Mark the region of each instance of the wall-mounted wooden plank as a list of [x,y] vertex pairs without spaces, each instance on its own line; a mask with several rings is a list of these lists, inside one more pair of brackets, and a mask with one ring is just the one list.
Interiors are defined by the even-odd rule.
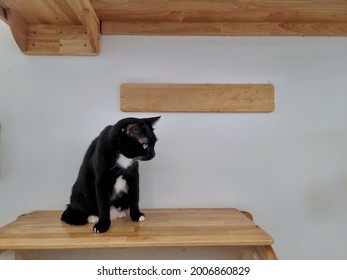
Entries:
[[126,83],[121,85],[120,102],[120,107],[122,111],[127,112],[270,112],[274,111],[274,87],[270,84],[142,84]]
[[27,48],[27,39],[28,25],[22,15],[15,10],[10,9],[6,9],[6,14],[8,22],[9,25],[14,38],[17,44],[23,53],[24,52],[25,52]]
[[228,1],[224,0],[158,0],[90,0],[101,21],[163,21],[192,22],[274,22],[346,22],[347,14],[347,4],[345,0],[283,0],[279,1],[267,0],[250,1],[248,0]]
[[116,35],[120,34],[141,35],[213,35],[226,36],[230,35],[245,36],[272,36],[276,35],[291,36],[347,36],[347,2],[343,0],[320,0],[314,1],[306,0],[294,1],[290,0],[276,1],[275,6],[273,0],[249,1],[233,1],[217,0],[213,1],[183,0],[160,1],[154,0],[129,0],[125,2],[121,0],[91,0],[95,10],[102,22],[102,34]]
[[107,21],[102,23],[102,34],[113,35],[205,35],[212,36],[216,35],[221,36],[347,36],[347,22],[337,23],[283,22],[148,22],[113,22]]

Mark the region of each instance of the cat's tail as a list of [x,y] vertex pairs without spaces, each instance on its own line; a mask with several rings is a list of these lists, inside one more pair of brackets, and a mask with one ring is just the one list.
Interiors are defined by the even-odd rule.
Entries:
[[72,209],[70,205],[68,205],[66,210],[63,213],[60,219],[68,224],[75,225],[83,225],[88,223],[88,215],[80,210],[74,209]]

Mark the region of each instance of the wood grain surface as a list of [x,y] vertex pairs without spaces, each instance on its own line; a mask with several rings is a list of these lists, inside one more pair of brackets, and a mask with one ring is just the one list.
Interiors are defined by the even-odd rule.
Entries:
[[129,83],[121,85],[120,104],[121,110],[127,112],[270,112],[274,111],[274,87],[270,84],[133,84]]
[[110,230],[102,235],[93,233],[91,224],[80,226],[70,226],[59,220],[62,211],[36,211],[29,214],[20,216],[17,220],[5,226],[0,229],[0,250],[9,249],[21,250],[26,249],[61,249],[106,248],[161,247],[184,246],[270,246],[273,242],[272,237],[236,209],[148,209],[143,211],[146,216],[145,222],[133,222],[128,217],[124,219],[118,219],[112,222]]
[[160,35],[213,36],[347,36],[347,22],[279,22],[158,22],[131,22],[133,21],[124,22],[104,21],[102,27],[102,33],[109,35]]
[[[242,0],[140,0],[62,0],[58,1],[34,0],[0,0],[0,18],[9,24],[14,37],[20,49],[26,54],[79,55],[93,55],[98,54],[100,33],[114,35],[194,35],[217,36],[347,36],[347,0],[341,0],[283,0],[279,1],[267,0],[256,1]],[[88,44],[84,43],[82,38],[78,36],[73,40],[52,44],[48,43],[51,37],[47,34],[33,46],[31,42],[33,37],[31,33],[30,43],[26,44],[29,40],[26,36],[26,31],[31,29],[31,25],[51,26],[58,30],[58,26],[76,26],[83,27],[88,37]]]

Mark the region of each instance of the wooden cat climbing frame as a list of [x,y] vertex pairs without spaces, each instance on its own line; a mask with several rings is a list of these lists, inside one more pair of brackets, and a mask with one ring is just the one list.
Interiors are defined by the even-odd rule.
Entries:
[[37,55],[47,54],[52,55],[95,55],[99,53],[100,34],[113,35],[167,35],[244,36],[347,36],[347,1],[343,0],[284,0],[278,1],[268,0],[250,1],[242,0],[234,1],[216,0],[212,1],[200,0],[56,0],[49,1],[42,0],[0,0],[0,18],[9,24],[13,35],[21,51],[26,54]]

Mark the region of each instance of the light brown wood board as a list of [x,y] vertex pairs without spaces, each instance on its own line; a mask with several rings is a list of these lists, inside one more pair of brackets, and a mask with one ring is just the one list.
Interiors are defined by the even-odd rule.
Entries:
[[347,22],[169,22],[131,21],[125,22],[105,21],[102,25],[102,34],[111,35],[165,35],[208,36],[347,36]]
[[150,21],[173,22],[279,22],[346,22],[347,10],[347,4],[345,0],[282,0],[278,1],[270,0],[259,0],[255,1],[243,0],[125,0],[91,0],[92,5],[102,21]]
[[268,0],[256,1],[233,1],[217,0],[213,1],[197,0],[165,0],[161,1],[153,0],[130,0],[125,3],[121,1],[106,0],[102,1],[92,0],[93,7],[103,23],[102,28],[102,34],[165,35],[211,35],[226,36],[230,35],[247,36],[258,35],[267,36],[298,36],[302,35],[311,36],[347,36],[347,2],[343,0],[319,0],[313,1],[305,0],[293,1],[289,0],[275,1]]
[[122,111],[127,112],[270,112],[274,111],[274,87],[270,84],[144,84],[126,83],[121,85],[120,94],[120,107]]
[[15,221],[5,226],[0,229],[0,250],[53,249],[76,249],[99,248],[128,248],[188,246],[266,246],[273,244],[273,238],[239,211],[235,209],[210,209],[142,209],[147,219],[143,222],[134,222],[127,218],[114,220],[106,233],[96,234],[92,231],[93,225],[74,226],[66,224],[59,219],[63,211],[37,211],[21,216]]

